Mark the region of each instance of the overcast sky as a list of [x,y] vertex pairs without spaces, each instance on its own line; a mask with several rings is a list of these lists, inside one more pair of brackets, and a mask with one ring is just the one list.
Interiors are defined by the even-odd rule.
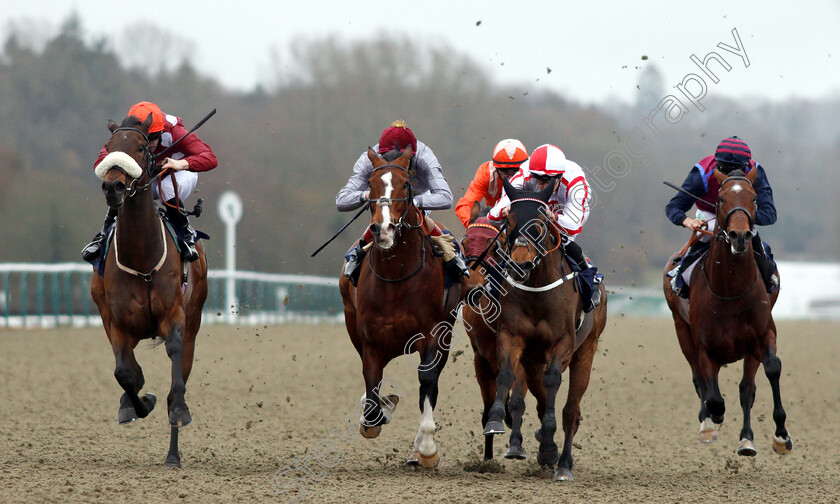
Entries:
[[[9,21],[38,21],[55,28],[73,12],[78,13],[87,34],[117,40],[126,27],[147,20],[174,32],[194,44],[194,67],[232,89],[247,91],[270,76],[271,51],[285,51],[292,39],[336,36],[349,40],[404,36],[419,44],[446,45],[473,58],[499,83],[520,85],[524,90],[552,89],[582,103],[614,98],[633,102],[640,91],[636,87],[641,70],[654,63],[664,76],[666,93],[691,73],[702,73],[690,59],[693,54],[702,60],[711,51],[719,53],[732,69],[727,72],[713,62],[709,66],[720,82],[714,84],[705,76],[709,96],[758,97],[780,100],[793,96],[807,98],[840,97],[840,4],[837,0],[744,2],[709,0],[690,2],[657,1],[639,2],[481,1],[441,0],[385,3],[329,0],[229,1],[215,0],[137,3],[114,0],[41,0],[6,2],[0,14],[0,28],[5,36]],[[739,56],[718,47],[719,42],[737,48],[732,29],[736,29],[750,66]]]

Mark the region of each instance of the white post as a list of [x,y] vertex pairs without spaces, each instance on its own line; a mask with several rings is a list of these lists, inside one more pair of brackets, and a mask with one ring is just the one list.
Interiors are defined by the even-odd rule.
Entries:
[[221,195],[218,206],[218,211],[220,218],[226,223],[226,264],[227,276],[225,300],[228,320],[232,322],[238,317],[239,304],[236,298],[234,272],[235,272],[236,226],[242,215],[242,201],[236,193],[231,191],[227,191]]

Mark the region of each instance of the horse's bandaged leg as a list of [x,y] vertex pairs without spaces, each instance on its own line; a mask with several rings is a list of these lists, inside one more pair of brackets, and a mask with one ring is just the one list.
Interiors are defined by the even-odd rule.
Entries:
[[455,250],[453,242],[454,236],[445,233],[439,236],[431,236],[432,241],[440,248],[443,253],[443,259],[447,262],[455,258]]

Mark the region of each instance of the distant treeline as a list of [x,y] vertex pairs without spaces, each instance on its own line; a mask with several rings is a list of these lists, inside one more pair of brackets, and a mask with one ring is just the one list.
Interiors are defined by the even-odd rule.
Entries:
[[[314,260],[308,255],[351,216],[335,211],[334,196],[350,175],[354,161],[391,121],[404,118],[420,139],[432,147],[442,164],[456,199],[462,196],[478,165],[489,157],[498,139],[518,137],[531,149],[543,143],[554,143],[600,182],[595,187],[595,205],[579,242],[613,284],[654,284],[666,257],[683,243],[688,235],[665,219],[663,208],[673,192],[661,183],[664,179],[679,184],[696,161],[712,152],[720,139],[737,133],[749,143],[756,159],[765,166],[774,190],[780,221],[761,233],[781,259],[838,260],[838,157],[840,146],[840,100],[773,103],[725,99],[708,94],[704,112],[695,110],[657,137],[638,127],[651,108],[645,103],[661,92],[661,83],[640,90],[639,103],[582,106],[533,83],[515,87],[500,87],[486,69],[449,47],[423,47],[404,39],[349,43],[330,38],[293,44],[292,63],[275,69],[275,84],[244,93],[227,90],[185,60],[178,65],[140,70],[125,65],[108,40],[88,42],[79,21],[71,17],[56,35],[37,47],[14,33],[5,40],[0,61],[0,262],[78,261],[80,249],[101,225],[106,206],[91,165],[108,136],[107,119],[119,121],[134,101],[153,100],[168,112],[182,116],[189,128],[215,106],[219,113],[198,132],[217,152],[221,166],[200,177],[198,196],[204,198],[206,213],[193,223],[213,236],[208,245],[211,268],[223,265],[224,229],[215,209],[222,191],[236,190],[244,201],[244,213],[238,229],[237,263],[240,268],[284,273],[338,274],[344,250],[359,236],[364,225],[361,219]],[[439,212],[434,216],[461,235],[460,225],[452,212]],[[640,71],[640,82],[649,84],[656,67]]]

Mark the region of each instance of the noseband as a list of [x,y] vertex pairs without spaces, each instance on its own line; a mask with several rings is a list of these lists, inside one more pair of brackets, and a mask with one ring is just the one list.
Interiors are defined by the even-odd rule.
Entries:
[[[727,244],[731,245],[731,241],[727,232],[730,218],[737,212],[742,211],[747,215],[749,223],[751,236],[755,236],[758,232],[755,230],[754,217],[755,209],[754,207],[752,214],[747,208],[740,206],[733,207],[721,220],[719,215],[715,215],[719,224],[720,230],[715,236],[717,240],[724,240]],[[737,176],[727,178],[721,183],[719,191],[722,191],[725,184],[736,181],[743,181],[750,185],[750,189],[754,188],[752,182],[746,177]],[[717,213],[719,214],[721,205],[717,205]],[[719,202],[722,200],[719,196]],[[755,199],[754,206],[755,207]]]
[[[145,141],[142,166],[143,174],[148,176],[148,182],[138,186],[138,182],[139,178],[132,180],[128,187],[127,197],[131,197],[135,195],[137,191],[144,191],[151,185],[154,179],[152,173],[155,163],[155,157],[149,148],[150,142],[148,135],[137,127],[123,126],[113,130],[112,137],[119,131],[133,131],[139,133]],[[121,170],[127,177],[131,177],[125,171]]]

